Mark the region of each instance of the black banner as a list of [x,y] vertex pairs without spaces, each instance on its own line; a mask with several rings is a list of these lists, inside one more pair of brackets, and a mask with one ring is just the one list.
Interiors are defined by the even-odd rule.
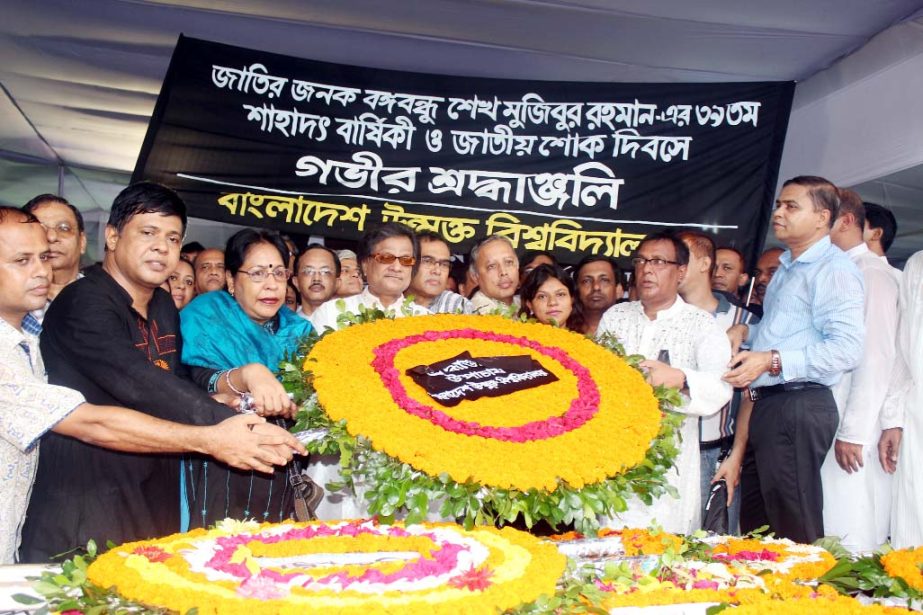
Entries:
[[492,232],[506,235],[521,249],[550,250],[569,263],[589,253],[628,257],[645,234],[664,227],[698,228],[714,233],[719,245],[736,245],[751,260],[765,234],[791,102],[794,83],[650,84],[548,82],[469,78],[371,69],[317,62],[180,37],[132,179],[156,180],[179,190],[192,216],[245,225],[352,239],[377,222],[396,221],[441,233],[458,253]]
[[557,377],[529,355],[486,357],[473,357],[466,351],[451,358],[428,365],[421,365],[409,369],[405,372],[434,399],[444,406],[454,406],[464,400],[475,400],[481,397],[495,397],[557,381]]

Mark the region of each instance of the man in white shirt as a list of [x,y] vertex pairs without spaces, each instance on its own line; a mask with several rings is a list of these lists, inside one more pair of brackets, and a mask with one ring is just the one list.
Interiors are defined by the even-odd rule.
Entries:
[[669,476],[670,483],[679,492],[679,500],[665,494],[648,506],[635,497],[628,501],[628,510],[616,519],[602,520],[607,525],[645,527],[656,521],[668,532],[688,533],[700,528],[701,513],[698,417],[715,414],[731,399],[732,389],[721,378],[731,354],[728,338],[709,313],[686,303],[678,294],[679,285],[686,274],[690,252],[683,242],[670,233],[656,233],[645,237],[632,260],[640,301],[616,304],[604,314],[596,337],[609,333],[616,335],[628,354],[641,354],[647,358],[641,364],[653,386],[663,385],[680,389],[684,404],[676,410],[688,416],[681,429],[682,441],[679,454]]
[[519,260],[510,240],[504,236],[495,234],[487,237],[475,246],[470,252],[470,272],[479,289],[470,299],[475,313],[484,314],[508,312],[515,313],[519,306],[519,301],[516,294],[519,284]]
[[882,433],[878,445],[880,463],[886,472],[894,473],[891,524],[891,545],[898,549],[923,545],[923,483],[919,469],[923,464],[923,250],[911,256],[906,263],[900,285],[899,320],[896,360],[881,418]]
[[900,282],[901,270],[891,266],[887,259],[886,254],[893,242],[897,229],[897,222],[893,213],[888,209],[875,203],[863,202],[865,213],[865,223],[863,229],[863,240],[871,252],[888,264],[892,275]]
[[851,551],[859,553],[871,552],[886,542],[889,535],[890,515],[890,478],[875,461],[877,456],[877,443],[881,434],[880,416],[894,364],[898,316],[899,286],[885,262],[869,250],[862,238],[865,219],[865,209],[859,196],[850,190],[840,190],[840,205],[838,215],[830,233],[831,242],[846,253],[862,273],[865,289],[864,312],[866,335],[863,356],[858,367],[846,373],[832,390],[841,417],[834,445],[828,453],[821,470],[824,498],[824,527],[826,534],[841,537],[843,545]]

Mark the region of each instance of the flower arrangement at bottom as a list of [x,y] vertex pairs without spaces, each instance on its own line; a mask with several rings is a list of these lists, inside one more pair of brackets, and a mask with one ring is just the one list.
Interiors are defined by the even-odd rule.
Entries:
[[101,588],[111,587],[128,600],[181,612],[194,608],[200,613],[359,613],[394,610],[410,613],[500,612],[552,592],[564,568],[566,559],[552,547],[525,533],[511,529],[479,528],[468,532],[453,524],[389,525],[357,520],[336,522],[263,524],[227,521],[212,530],[198,530],[149,541],[124,544],[99,557],[87,570],[88,581]]
[[[531,615],[550,611],[576,613],[618,613],[621,608],[631,609],[671,605],[701,604],[701,612],[712,614],[727,609],[727,613],[754,612],[802,613],[811,608],[834,613],[870,612],[885,613],[907,612],[902,609],[886,609],[878,605],[865,606],[856,599],[838,593],[838,588],[824,582],[838,560],[821,546],[797,544],[787,540],[756,536],[744,537],[666,534],[658,530],[627,528],[610,532],[604,537],[587,539],[575,532],[550,537],[550,542],[573,558],[555,596],[516,609],[519,615]],[[801,611],[790,610],[794,604],[800,605]]]
[[[668,411],[681,400],[676,390],[652,389],[636,367],[637,358],[626,359],[615,342],[600,344],[572,332],[545,325],[484,316],[439,315],[367,322],[346,327],[303,346],[303,378],[288,377],[307,396],[293,431],[323,429],[326,435],[307,445],[311,453],[340,454],[342,482],[327,487],[360,493],[368,503],[367,513],[389,519],[400,513],[409,523],[425,519],[436,502],[441,517],[459,519],[466,525],[511,523],[520,517],[528,528],[541,519],[556,527],[564,522],[590,534],[598,528],[598,515],[613,516],[625,509],[628,497],[636,496],[646,503],[671,490],[665,478],[677,454],[676,432],[684,417]],[[451,408],[434,402],[406,372],[416,366],[432,364],[467,351],[472,357],[528,355],[556,378],[554,382],[500,396],[466,400]],[[290,373],[299,369],[291,362],[283,367]]]

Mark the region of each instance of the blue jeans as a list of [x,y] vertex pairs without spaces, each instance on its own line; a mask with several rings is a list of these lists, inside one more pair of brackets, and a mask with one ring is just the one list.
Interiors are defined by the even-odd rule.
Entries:
[[[701,498],[702,514],[704,519],[704,509],[710,493],[711,485],[711,481],[717,469],[717,461],[721,451],[720,447],[700,451],[701,493]],[[739,513],[740,507],[739,487],[735,491],[733,500],[731,505],[728,509],[728,526],[730,534],[735,535],[739,535]]]

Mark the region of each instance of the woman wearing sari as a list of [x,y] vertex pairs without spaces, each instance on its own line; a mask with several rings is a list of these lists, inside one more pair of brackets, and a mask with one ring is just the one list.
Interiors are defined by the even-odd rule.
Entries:
[[537,319],[540,323],[563,327],[582,334],[584,322],[582,308],[573,279],[564,269],[557,265],[541,264],[531,271],[524,279],[520,289],[521,306],[518,315]]
[[[292,273],[288,268],[288,248],[278,233],[245,229],[229,238],[225,252],[227,289],[202,294],[181,311],[182,361],[192,368],[195,379],[212,392],[251,396],[253,406],[260,415],[291,417],[296,408],[273,373],[285,355],[294,351],[300,339],[311,332],[312,326],[285,306],[286,284]],[[293,495],[285,467],[269,475],[239,471],[205,458],[187,458],[183,465],[183,484],[190,507],[191,527],[205,527],[226,517],[276,522],[289,518],[293,510]]]

